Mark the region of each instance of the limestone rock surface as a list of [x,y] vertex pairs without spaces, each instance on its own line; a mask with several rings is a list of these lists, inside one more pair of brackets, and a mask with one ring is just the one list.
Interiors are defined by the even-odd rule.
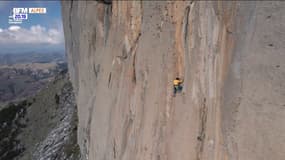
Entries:
[[[285,154],[285,43],[285,3],[281,1],[270,1],[264,2],[248,1],[113,1],[62,1],[62,11],[67,54],[72,83],[75,89],[78,108],[79,122],[78,138],[81,151],[84,159],[95,160],[250,160],[284,160]],[[172,80],[177,76],[184,78],[183,92],[173,97]]]

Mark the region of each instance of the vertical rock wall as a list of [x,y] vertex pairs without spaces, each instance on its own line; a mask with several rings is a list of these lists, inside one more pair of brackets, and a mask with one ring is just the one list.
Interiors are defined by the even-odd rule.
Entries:
[[[284,126],[285,85],[281,82],[285,80],[284,51],[284,42],[285,26],[284,12],[285,4],[281,2],[248,2],[172,1],[114,1],[110,3],[102,1],[62,1],[62,7],[63,19],[70,74],[77,96],[79,120],[79,141],[84,158],[93,160],[98,159],[143,160],[147,159],[164,160],[180,159],[184,160],[252,160],[269,159],[282,160],[285,145]],[[184,78],[183,93],[173,97],[172,80],[177,76]]]

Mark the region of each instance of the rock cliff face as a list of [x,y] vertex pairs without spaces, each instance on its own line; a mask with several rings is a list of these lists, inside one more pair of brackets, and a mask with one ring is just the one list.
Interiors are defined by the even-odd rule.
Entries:
[[[79,118],[79,129],[78,137],[81,150],[84,159],[95,160],[144,160],[148,159],[165,160],[265,160],[271,159],[283,160],[285,156],[285,87],[284,83],[285,77],[285,2],[245,2],[175,1],[171,2],[151,1],[62,1],[62,7],[63,19],[70,75],[76,92]],[[184,77],[183,92],[173,97],[172,80],[177,76]]]

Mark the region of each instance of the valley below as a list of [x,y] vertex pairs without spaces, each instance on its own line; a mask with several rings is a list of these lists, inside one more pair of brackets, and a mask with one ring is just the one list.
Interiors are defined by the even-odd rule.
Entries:
[[12,61],[10,56],[6,55],[0,55],[0,104],[8,103],[8,102],[20,99],[24,99],[37,93],[43,88],[50,82],[53,81],[55,76],[61,72],[67,72],[67,65],[61,55],[54,56],[53,54],[49,55],[36,56],[37,58],[29,54],[21,55],[13,55],[14,59]]
[[80,151],[77,142],[77,125],[78,121],[77,114],[77,110],[73,88],[69,79],[66,62],[61,55],[54,56],[54,54],[39,55],[31,54],[23,55],[13,55],[14,59],[9,58],[10,56],[6,56],[0,55],[0,160],[46,160],[50,159],[55,160],[80,160]]

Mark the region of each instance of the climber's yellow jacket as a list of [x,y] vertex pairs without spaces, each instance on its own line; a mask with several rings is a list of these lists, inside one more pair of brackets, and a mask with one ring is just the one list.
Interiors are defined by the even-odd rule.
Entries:
[[178,85],[182,83],[184,81],[175,79],[174,81],[173,79],[173,85]]

